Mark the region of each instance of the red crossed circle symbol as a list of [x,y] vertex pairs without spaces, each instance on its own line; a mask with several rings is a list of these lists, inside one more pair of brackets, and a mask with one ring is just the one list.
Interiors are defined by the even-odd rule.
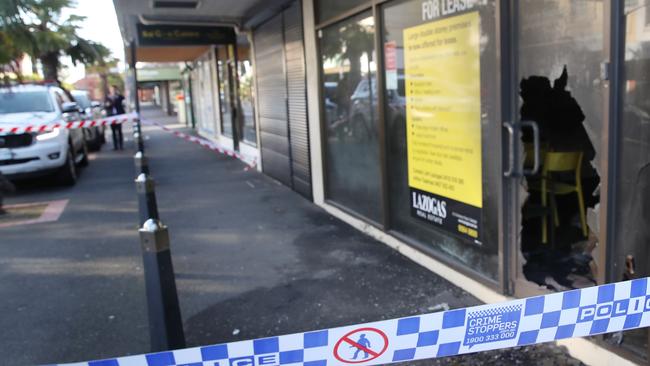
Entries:
[[[367,327],[354,330],[344,335],[336,344],[334,348],[334,357],[341,362],[351,364],[359,364],[373,360],[381,356],[385,352],[388,347],[388,338],[385,333],[378,329]],[[383,340],[384,344],[382,349],[378,352],[362,345],[350,338],[351,335],[360,332],[369,332],[380,336]],[[345,360],[339,353],[339,349],[342,344],[348,345],[371,355],[371,357],[360,360]]]

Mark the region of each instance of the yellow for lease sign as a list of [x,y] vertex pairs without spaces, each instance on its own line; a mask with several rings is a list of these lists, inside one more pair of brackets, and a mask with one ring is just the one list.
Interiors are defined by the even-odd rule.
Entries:
[[406,91],[407,125],[408,184],[412,188],[444,198],[448,198],[478,208],[482,208],[481,124],[480,71],[480,18],[478,12],[472,12],[404,29],[404,54]]

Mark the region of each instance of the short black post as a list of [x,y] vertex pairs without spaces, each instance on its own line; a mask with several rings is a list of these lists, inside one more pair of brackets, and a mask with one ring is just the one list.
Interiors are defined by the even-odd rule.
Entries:
[[184,348],[185,341],[173,267],[171,257],[169,236],[167,227],[156,219],[148,219],[139,230],[142,250],[147,301],[151,348],[152,352]]
[[141,122],[140,117],[136,118],[136,123],[135,128],[133,133],[133,137],[136,142],[138,147],[138,151],[143,152],[144,152],[144,145],[142,131]]
[[139,220],[140,227],[149,219],[153,219],[158,220],[159,218],[155,193],[155,180],[145,173],[141,173],[135,180],[138,198]]
[[138,151],[134,156],[135,172],[136,176],[140,175],[141,173],[148,174],[149,174],[148,160],[142,151]]

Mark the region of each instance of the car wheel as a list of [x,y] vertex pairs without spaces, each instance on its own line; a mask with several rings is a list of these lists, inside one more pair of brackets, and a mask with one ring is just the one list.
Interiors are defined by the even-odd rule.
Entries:
[[57,174],[57,180],[62,184],[67,186],[71,186],[75,184],[77,180],[77,172],[73,154],[70,146],[67,153],[66,161],[63,167],[62,166]]
[[83,157],[80,161],[79,164],[80,166],[84,167],[88,166],[89,162],[89,150],[86,142],[84,141],[82,145],[82,151]]

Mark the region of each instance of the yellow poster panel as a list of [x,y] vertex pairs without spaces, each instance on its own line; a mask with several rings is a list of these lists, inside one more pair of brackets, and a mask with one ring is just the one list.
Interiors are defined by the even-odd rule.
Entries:
[[404,30],[404,51],[406,87],[408,178],[410,187],[476,207],[482,208],[481,124],[480,87],[480,19],[477,11],[409,28]]

